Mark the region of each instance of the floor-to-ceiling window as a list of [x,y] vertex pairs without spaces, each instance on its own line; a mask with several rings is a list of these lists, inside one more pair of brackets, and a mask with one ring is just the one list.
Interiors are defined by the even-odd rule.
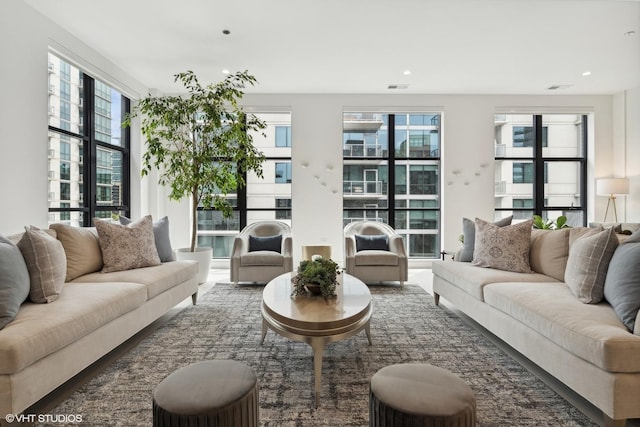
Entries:
[[495,119],[495,207],[497,219],[513,214],[515,220],[527,219],[537,214],[546,219],[554,220],[561,215],[567,216],[569,225],[576,226],[584,225],[586,220],[585,212],[587,124],[588,116],[579,114],[496,114]]
[[107,83],[93,78],[74,65],[52,53],[48,55],[48,110],[49,114],[48,131],[48,153],[49,223],[62,222],[77,226],[90,226],[94,217],[107,218],[129,213],[129,130],[121,127],[123,117],[129,110],[131,101]]
[[350,222],[364,219],[388,223],[403,236],[410,257],[437,258],[440,252],[440,215],[439,178],[441,134],[440,129],[440,115],[431,113],[370,113],[348,112],[343,114],[343,211],[344,225]]
[[230,256],[235,235],[246,225],[260,220],[280,220],[290,224],[291,218],[291,151],[292,137],[290,112],[253,113],[268,125],[263,131],[266,136],[259,132],[252,134],[254,145],[267,157],[263,166],[263,178],[251,173],[246,178],[246,186],[237,193],[228,195],[234,206],[233,216],[225,219],[219,211],[202,209],[198,213],[198,245],[213,247],[213,258],[225,258]]

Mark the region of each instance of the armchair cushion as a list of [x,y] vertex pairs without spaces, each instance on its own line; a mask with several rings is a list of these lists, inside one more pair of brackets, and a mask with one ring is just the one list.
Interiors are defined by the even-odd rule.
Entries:
[[355,237],[356,245],[356,251],[370,250],[389,251],[388,239],[388,235],[363,235],[357,234],[353,237]]
[[356,254],[355,259],[355,265],[358,266],[397,266],[399,261],[398,255],[394,253],[387,250],[368,250],[366,251],[362,251]]
[[281,253],[282,239],[282,235],[266,236],[262,237],[249,235],[249,252],[262,251],[270,251],[274,252]]
[[272,251],[253,251],[245,254],[241,257],[240,264],[243,266],[282,266],[284,261],[284,257],[279,253]]

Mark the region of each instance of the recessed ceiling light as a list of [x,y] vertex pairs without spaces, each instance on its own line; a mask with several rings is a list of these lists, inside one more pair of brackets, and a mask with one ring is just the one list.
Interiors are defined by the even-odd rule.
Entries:
[[582,76],[590,76],[592,74],[591,71],[586,71],[582,73]]
[[405,75],[410,75],[411,73],[411,71],[410,70],[406,70],[402,73]]
[[628,31],[627,30],[624,34],[625,36],[630,37],[635,35],[636,33],[636,31],[632,30]]
[[408,89],[409,85],[407,84],[389,84],[388,87],[388,89],[393,89],[391,90],[400,89]]
[[226,75],[230,74],[230,70],[226,69],[223,69],[221,72]]

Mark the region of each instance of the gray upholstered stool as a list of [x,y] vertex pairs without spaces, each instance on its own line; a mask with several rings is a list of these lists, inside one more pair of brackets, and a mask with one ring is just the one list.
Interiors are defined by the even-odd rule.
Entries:
[[177,426],[212,426],[259,427],[259,409],[257,377],[252,369],[240,362],[229,360],[214,360],[195,363],[182,368],[166,377],[155,389],[153,400],[153,425],[158,427]]
[[382,368],[372,378],[370,384],[370,425],[375,427],[408,426],[468,427],[475,426],[476,401],[473,391],[456,375],[444,369],[426,364],[398,364]]

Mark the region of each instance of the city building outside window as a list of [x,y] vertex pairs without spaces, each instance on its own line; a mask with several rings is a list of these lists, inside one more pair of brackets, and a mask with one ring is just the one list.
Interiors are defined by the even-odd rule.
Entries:
[[[124,116],[129,110],[131,101],[107,83],[93,78],[74,65],[52,53],[48,53],[48,119],[49,223],[62,222],[76,226],[90,226],[94,217],[113,218],[120,214],[129,214],[129,129],[122,129],[121,124]],[[85,163],[84,159],[96,159]]]
[[233,217],[226,219],[218,211],[201,209],[198,213],[198,246],[208,246],[213,248],[213,258],[230,258],[234,238],[242,228],[251,223],[264,220],[282,220],[291,226],[291,112],[286,112],[253,113],[267,124],[267,128],[263,130],[265,137],[260,133],[253,134],[253,143],[266,157],[263,167],[263,179],[253,174],[246,176],[246,186],[237,193],[228,195],[234,207]]
[[586,170],[587,124],[590,117],[580,114],[496,114],[495,119],[495,215],[497,220],[512,214],[516,220],[530,219],[536,213],[544,218],[554,220],[561,215],[567,216],[569,225],[574,226],[586,225]]
[[413,258],[436,258],[440,256],[440,150],[441,144],[440,113],[377,113],[345,112],[343,118],[343,225],[360,220],[382,221],[392,226],[404,239],[409,256]]

